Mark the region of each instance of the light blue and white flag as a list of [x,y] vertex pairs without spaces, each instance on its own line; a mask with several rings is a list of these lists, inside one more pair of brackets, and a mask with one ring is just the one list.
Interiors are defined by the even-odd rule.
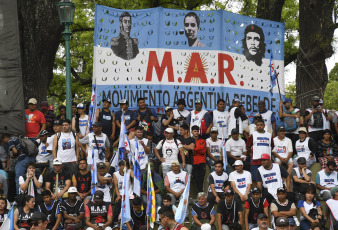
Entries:
[[130,208],[129,191],[129,190],[130,170],[127,171],[125,166],[124,171],[124,175],[123,190],[121,208],[121,219],[122,225],[123,225],[131,220]]
[[138,196],[142,195],[141,194],[141,174],[140,165],[140,161],[139,146],[138,148],[139,142],[137,138],[136,139],[136,143],[134,157],[134,172],[133,170],[134,175],[133,192]]
[[184,191],[182,195],[183,196],[179,203],[178,207],[176,211],[175,217],[175,221],[179,223],[179,224],[183,224],[183,223],[185,219],[187,210],[189,203],[189,199],[190,183],[190,179],[191,181],[190,175],[189,175],[187,184]]
[[12,206],[12,207],[4,221],[1,227],[0,226],[0,230],[14,230],[14,210],[15,202]]

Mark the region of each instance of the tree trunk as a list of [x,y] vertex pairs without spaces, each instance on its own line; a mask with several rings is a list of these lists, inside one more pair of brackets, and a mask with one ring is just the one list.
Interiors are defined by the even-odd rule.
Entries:
[[37,99],[39,103],[46,98],[48,88],[53,76],[53,67],[56,53],[60,42],[62,27],[60,24],[57,9],[58,0],[51,0],[47,1],[43,0],[35,0],[34,2],[23,0],[18,0],[18,11],[21,51],[22,73],[23,78],[24,96],[25,104],[27,104],[28,100],[33,97]]
[[311,106],[312,96],[317,95],[322,98],[323,98],[325,88],[328,81],[328,76],[325,59],[331,57],[333,53],[332,41],[335,28],[334,24],[332,21],[332,17],[334,5],[334,0],[300,0],[299,5],[299,29],[300,41],[297,61],[296,84],[296,99],[297,105],[302,111]]

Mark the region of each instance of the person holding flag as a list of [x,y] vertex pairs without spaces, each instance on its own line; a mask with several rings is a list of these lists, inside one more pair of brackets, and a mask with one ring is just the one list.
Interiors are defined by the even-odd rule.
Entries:
[[[121,126],[119,140],[118,148],[119,160],[123,160],[127,159],[127,155],[130,151],[130,145],[129,140],[127,134],[127,130],[125,125],[125,121],[124,112],[122,113],[121,122]],[[131,160],[131,157],[129,157],[129,160]]]
[[[144,138],[143,137],[143,127],[140,126],[136,127],[136,137],[130,140],[130,145],[131,153],[135,155],[137,150],[138,152],[138,161],[140,166],[141,174],[142,176],[144,172],[145,174],[147,162],[149,162],[148,158],[148,154],[150,154],[150,148],[148,145],[148,139]],[[136,149],[136,146],[138,146],[138,149]]]
[[154,228],[154,224],[156,220],[156,206],[155,193],[153,181],[152,176],[151,166],[149,162],[148,164],[147,181],[147,203],[146,214],[149,219],[151,229],[152,228]]

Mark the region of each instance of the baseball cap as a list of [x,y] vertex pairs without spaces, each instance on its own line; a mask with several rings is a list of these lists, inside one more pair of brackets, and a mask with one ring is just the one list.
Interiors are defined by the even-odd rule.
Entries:
[[98,127],[102,127],[102,124],[100,122],[96,122],[92,125]]
[[292,105],[292,100],[289,98],[284,98],[286,99],[282,102],[285,103],[291,103]]
[[102,201],[104,196],[104,193],[100,190],[99,190],[95,192],[93,200],[96,201]]
[[71,187],[68,189],[68,193],[77,193],[77,188],[75,187]]
[[306,127],[300,127],[298,131],[299,132],[297,133],[302,132],[308,133]]
[[174,130],[171,128],[167,128],[166,127],[165,132],[170,133],[174,133]]
[[218,132],[218,131],[217,127],[212,127],[210,132]]
[[277,189],[277,194],[278,192],[282,192],[286,193],[286,190],[282,187],[281,187]]
[[320,101],[320,97],[318,96],[313,96],[312,99],[312,101]]
[[224,195],[234,195],[234,191],[231,189],[227,189],[226,191],[225,189]]
[[34,212],[30,219],[29,218],[28,222],[34,221],[36,222],[42,220],[43,222],[47,221],[47,217],[44,213],[40,212],[36,212],[38,211]]
[[79,103],[77,106],[77,109],[84,109],[85,108],[83,103]]
[[54,106],[53,105],[49,105],[48,110],[54,111]]
[[265,106],[265,101],[258,101],[258,106]]
[[277,132],[283,131],[287,131],[286,130],[284,126],[280,126],[277,128]]
[[239,133],[238,129],[235,128],[231,130],[231,134],[238,134]]
[[111,102],[110,98],[106,98],[102,99],[102,102],[106,102],[105,101],[109,103],[110,105],[111,103]]
[[319,104],[322,104],[320,105],[324,104],[323,100],[321,98],[319,101]]
[[338,192],[338,186],[334,186],[336,187],[331,188],[330,192],[332,197],[334,197],[335,193]]
[[40,108],[43,109],[48,109],[48,102],[46,101],[42,101],[40,105]]
[[260,188],[256,187],[252,189],[251,192],[252,193],[261,193],[261,192]]
[[261,155],[261,159],[266,160],[271,160],[271,158],[269,154],[265,153]]
[[54,125],[61,125],[61,124],[60,120],[55,120],[54,123]]
[[279,217],[276,221],[276,226],[289,226],[289,222],[288,218],[284,217]]
[[240,160],[236,160],[234,164],[232,165],[235,166],[243,165],[243,162]]
[[234,103],[238,103],[236,102],[242,103],[242,101],[240,99],[236,98],[235,98],[231,101]]
[[264,213],[260,213],[257,218],[257,219],[268,218],[266,214]]
[[171,166],[180,166],[179,162],[177,161],[175,161],[171,163]]
[[201,103],[201,100],[200,99],[196,99],[195,101],[195,105],[197,103]]
[[104,162],[99,162],[98,164],[97,162],[97,167],[98,169],[102,168],[106,168],[106,166]]
[[53,161],[53,165],[62,165],[62,160],[59,158],[55,158]]
[[37,100],[34,98],[30,98],[28,102],[28,104],[32,104],[36,105],[37,104]]
[[304,157],[299,157],[297,160],[298,165],[299,163],[302,164],[306,164],[306,158]]
[[185,100],[184,99],[180,99],[177,101],[177,105],[182,105],[186,106]]
[[165,111],[168,111],[173,109],[169,106],[167,106],[166,108],[165,106]]
[[42,130],[39,135],[42,136],[49,134],[48,133],[48,131],[46,130]]
[[121,99],[119,102],[119,104],[128,104],[128,101],[125,99]]

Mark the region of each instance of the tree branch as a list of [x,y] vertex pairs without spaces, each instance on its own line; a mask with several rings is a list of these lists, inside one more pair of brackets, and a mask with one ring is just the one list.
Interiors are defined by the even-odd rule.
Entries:
[[296,53],[292,53],[285,57],[284,60],[284,67],[285,67],[289,64],[297,59],[298,52],[294,52]]
[[73,67],[71,67],[71,72],[74,78],[79,82],[80,82],[81,85],[87,85],[92,83],[92,79],[84,79],[80,77]]

